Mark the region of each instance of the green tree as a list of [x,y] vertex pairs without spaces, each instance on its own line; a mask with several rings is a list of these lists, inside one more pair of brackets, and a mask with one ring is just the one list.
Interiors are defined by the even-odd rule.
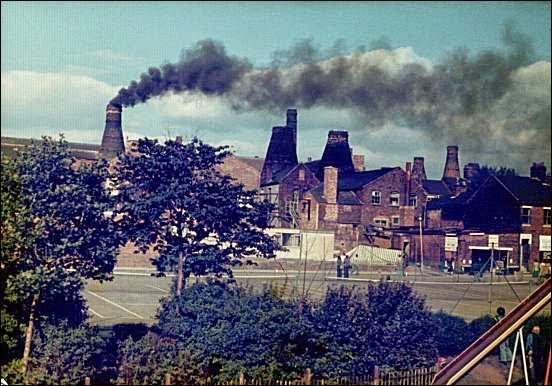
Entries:
[[152,248],[160,255],[153,261],[160,272],[177,271],[176,294],[181,295],[186,279],[190,274],[199,275],[213,274],[217,276],[232,275],[231,266],[242,264],[245,257],[248,264],[253,256],[273,257],[276,243],[262,231],[268,226],[270,204],[258,202],[254,191],[246,191],[230,177],[220,174],[215,167],[229,154],[224,147],[211,147],[197,139],[185,144],[169,140],[163,145],[147,138],[140,139],[133,153],[122,155],[114,177],[115,186],[118,191],[119,205],[117,216],[121,217],[121,226],[142,253]]
[[10,275],[6,276],[6,297],[22,304],[25,313],[26,327],[23,355],[23,373],[25,375],[30,354],[35,321],[44,309],[57,320],[63,313],[78,324],[84,317],[84,302],[80,293],[84,278],[110,280],[118,249],[123,240],[108,213],[114,209],[114,199],[106,186],[108,172],[106,162],[99,161],[91,165],[77,165],[75,159],[70,156],[67,143],[62,136],[57,142],[45,136],[41,143],[35,144],[21,153],[15,162],[20,192],[21,205],[25,210],[17,224],[17,231],[21,238],[16,249],[17,253],[10,262]]

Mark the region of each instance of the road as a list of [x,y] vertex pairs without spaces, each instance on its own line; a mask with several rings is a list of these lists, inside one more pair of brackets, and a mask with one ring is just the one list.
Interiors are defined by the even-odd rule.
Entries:
[[[152,277],[149,270],[132,269],[128,270],[117,270],[113,281],[101,283],[92,281],[87,284],[83,294],[87,299],[92,323],[100,325],[108,325],[120,323],[154,323],[160,299],[169,294],[172,277]],[[471,320],[489,312],[489,285],[485,282],[477,282],[470,276],[453,277],[442,275],[410,275],[406,278],[392,274],[391,281],[399,281],[407,279],[409,284],[419,295],[423,296],[432,311],[443,310],[466,319]],[[257,292],[270,285],[282,292],[286,296],[299,295],[303,294],[303,284],[308,297],[316,301],[323,297],[327,289],[337,287],[341,285],[354,286],[362,289],[372,282],[376,282],[382,278],[382,273],[363,273],[355,275],[349,280],[336,279],[333,272],[288,272],[269,270],[249,270],[247,271],[235,271],[235,279],[243,285],[252,286]],[[521,300],[535,288],[535,284],[529,284],[528,280],[516,281],[511,279],[513,290],[506,283],[503,277],[494,278],[490,308],[492,312],[499,306],[504,306],[508,311],[518,303],[515,291]],[[191,278],[188,283],[192,283],[197,279]]]

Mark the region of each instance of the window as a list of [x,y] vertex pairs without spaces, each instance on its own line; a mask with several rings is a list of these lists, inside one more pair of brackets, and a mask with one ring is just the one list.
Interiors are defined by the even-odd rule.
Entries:
[[374,218],[374,224],[377,226],[383,227],[387,227],[388,221],[386,218]]
[[346,212],[352,212],[352,206],[348,205],[344,205],[343,207],[343,211]]
[[307,201],[303,201],[302,212],[307,214],[307,220],[310,221],[311,217],[311,200],[305,200]]
[[410,194],[409,197],[409,201],[408,205],[416,207],[417,203],[417,198],[416,194]]
[[392,219],[392,225],[395,226],[399,226],[400,224],[400,217],[398,216],[393,216]]
[[544,225],[551,225],[552,223],[552,215],[551,208],[544,208]]
[[400,193],[394,192],[392,192],[389,196],[389,202],[390,206],[399,206],[400,204]]
[[380,205],[381,203],[381,192],[379,191],[373,191],[372,194],[372,204],[375,205]]
[[525,225],[529,225],[531,222],[531,208],[527,207],[522,207],[521,210],[521,223]]
[[300,181],[304,181],[305,179],[305,170],[303,169],[299,169],[298,174],[298,180]]
[[295,234],[283,233],[282,236],[282,245],[287,247],[294,246],[299,246],[300,244],[300,234]]

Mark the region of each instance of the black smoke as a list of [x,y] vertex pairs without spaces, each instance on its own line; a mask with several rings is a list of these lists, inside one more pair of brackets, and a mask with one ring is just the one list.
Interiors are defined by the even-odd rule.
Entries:
[[111,103],[126,106],[131,106],[145,102],[153,97],[161,96],[169,92],[197,91],[209,95],[222,95],[228,92],[236,81],[242,78],[245,73],[251,70],[251,65],[247,60],[227,55],[225,48],[222,44],[209,40],[199,41],[193,48],[182,52],[180,61],[174,64],[166,63],[159,68],[153,67],[149,68],[147,72],[141,74],[140,80],[131,82],[129,86],[121,89]]
[[287,50],[276,51],[269,66],[265,68],[254,68],[247,59],[229,56],[222,44],[208,40],[199,42],[196,46],[183,52],[180,62],[150,69],[126,88],[121,89],[112,102],[131,106],[168,93],[195,92],[223,97],[235,110],[266,111],[280,114],[289,106],[304,108],[322,107],[351,110],[362,124],[349,130],[368,130],[379,127],[389,122],[425,132],[431,140],[440,143],[461,145],[462,150],[472,154],[493,152],[498,161],[508,164],[509,156],[517,152],[522,157],[533,157],[529,149],[534,148],[549,158],[550,128],[550,93],[536,99],[523,91],[518,72],[534,63],[535,56],[531,40],[516,29],[513,23],[505,23],[502,35],[503,47],[498,50],[489,50],[473,53],[461,47],[448,53],[440,62],[428,66],[415,61],[392,69],[380,59],[393,59],[395,54],[388,39],[381,38],[364,47],[348,50],[343,40],[324,51],[311,40],[303,40]]

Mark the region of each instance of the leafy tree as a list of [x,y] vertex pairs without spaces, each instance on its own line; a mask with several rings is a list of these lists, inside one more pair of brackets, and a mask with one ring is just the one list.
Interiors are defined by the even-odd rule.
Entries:
[[480,185],[484,183],[487,178],[492,175],[500,177],[501,176],[516,176],[518,175],[515,169],[504,166],[499,167],[495,166],[483,165],[480,169],[478,174],[470,179],[469,189],[473,191],[477,190]]
[[231,276],[231,266],[242,264],[242,259],[254,256],[273,257],[275,242],[262,231],[268,226],[270,209],[269,204],[257,202],[254,191],[246,191],[228,176],[221,175],[215,168],[229,154],[224,147],[212,147],[196,139],[186,144],[169,140],[163,145],[147,138],[139,140],[134,153],[122,155],[114,179],[119,195],[119,208],[116,214],[122,218],[121,224],[140,251],[144,252],[152,247],[160,255],[153,261],[160,272],[177,271],[176,294],[180,295],[190,274],[199,275],[213,274],[220,277],[224,274]]
[[[23,356],[23,373],[25,373],[31,348],[34,323],[41,310],[48,310],[48,315],[55,316],[58,311],[72,315],[72,322],[80,323],[84,314],[84,302],[80,294],[83,278],[103,280],[109,279],[115,263],[118,247],[123,242],[114,223],[105,213],[114,209],[114,199],[106,187],[108,173],[106,162],[100,161],[94,164],[77,166],[76,162],[69,154],[67,145],[62,136],[58,142],[43,136],[43,141],[22,152],[16,161],[16,168],[20,193],[21,205],[24,209],[24,214],[17,226],[21,239],[18,245],[18,254],[10,262],[11,275],[6,277],[6,297],[10,300],[17,300],[24,307],[27,323]],[[61,308],[52,307],[52,302],[64,302]]]
[[222,282],[212,282],[195,284],[184,291],[182,296],[165,299],[159,312],[159,329],[161,336],[175,339],[194,354],[198,365],[204,375],[215,377],[220,381],[232,380],[242,371],[248,376],[267,380],[293,377],[302,373],[307,366],[307,355],[313,342],[310,335],[308,312],[300,313],[296,303],[286,302],[271,295],[268,291],[258,295],[249,292],[242,288]]

